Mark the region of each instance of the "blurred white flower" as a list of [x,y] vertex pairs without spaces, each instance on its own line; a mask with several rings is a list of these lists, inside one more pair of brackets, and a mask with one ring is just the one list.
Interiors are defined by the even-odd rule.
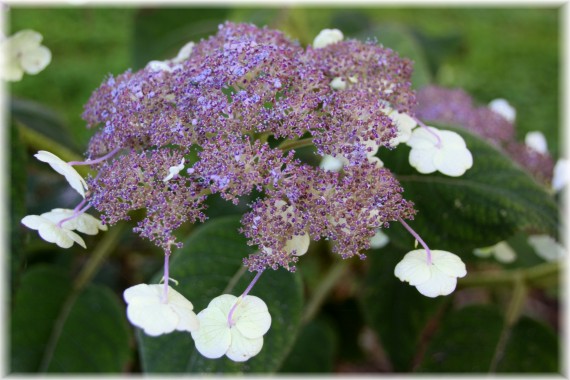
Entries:
[[488,107],[493,111],[503,117],[512,124],[516,118],[516,111],[514,107],[513,107],[504,99],[499,98],[494,100],[489,103]]
[[428,297],[435,297],[452,293],[455,289],[458,277],[463,277],[467,274],[465,265],[457,255],[446,251],[438,250],[431,250],[431,263],[428,263],[428,257],[425,248],[408,252],[401,261],[396,265],[394,273],[401,281],[408,282],[417,288],[420,293]]
[[48,163],[56,172],[63,175],[71,186],[74,189],[85,199],[85,190],[87,190],[87,185],[85,181],[77,171],[70,165],[55,155],[49,152],[41,150],[34,156],[39,160]]
[[343,33],[337,29],[323,29],[315,38],[313,42],[313,48],[322,48],[329,45],[342,41],[344,37]]
[[568,182],[568,176],[570,169],[568,165],[568,160],[564,158],[559,158],[554,167],[553,172],[552,185],[552,189],[556,192],[560,191]]
[[[432,127],[416,128],[409,139],[406,144],[412,148],[409,155],[409,164],[421,173],[426,174],[432,173],[438,171],[446,175],[455,177],[462,176],[473,164],[473,158],[471,152],[467,149],[464,139],[458,134],[451,131],[441,130]],[[439,142],[436,136],[439,136]]]
[[533,131],[527,133],[525,137],[525,145],[535,151],[542,154],[548,154],[547,142],[545,136],[539,131]]
[[0,42],[0,71],[1,79],[9,81],[19,81],[22,79],[24,72],[31,75],[34,75],[42,71],[51,61],[51,51],[46,47],[41,44],[43,37],[40,33],[32,30],[23,30],[16,33],[12,36]]
[[[336,172],[340,171],[343,167],[345,163],[349,162],[341,156],[338,157],[340,158],[336,158],[330,155],[324,155],[319,165],[320,167],[326,171]],[[347,162],[342,162],[345,161]]]
[[189,58],[195,45],[194,42],[187,42],[180,50],[175,58],[163,61],[155,60],[148,62],[146,66],[149,70],[157,72],[163,71],[167,72],[171,72],[178,68],[183,67],[179,64],[181,63]]
[[550,236],[546,235],[532,235],[528,237],[528,242],[534,249],[538,256],[542,258],[547,261],[555,261],[563,258],[566,254],[565,248],[554,239]]
[[370,240],[370,247],[374,249],[376,249],[381,248],[385,246],[389,243],[389,239],[388,235],[387,235],[379,229],[378,229],[375,234]]
[[151,336],[157,336],[175,331],[187,331],[191,332],[197,330],[199,326],[198,318],[194,312],[192,303],[182,295],[168,285],[167,299],[164,303],[162,298],[165,285],[157,284],[150,285],[146,284],[139,284],[125,290],[123,296],[127,304],[127,317],[132,324],[143,329],[145,333]]
[[179,172],[183,170],[184,166],[185,160],[183,157],[179,165],[170,167],[169,170],[169,174],[163,179],[163,183],[164,182],[168,181],[178,175]]
[[[237,362],[243,362],[256,355],[260,352],[263,345],[263,337],[271,326],[271,318],[266,305],[260,298],[254,296],[236,297],[228,294],[224,294],[213,299],[209,304],[207,308],[198,313],[198,318],[200,322],[200,328],[191,333],[198,351],[205,357],[214,359],[225,355],[230,359]],[[235,303],[239,303],[233,313],[231,323],[228,319],[230,311]]]
[[502,241],[490,247],[478,248],[474,249],[473,253],[477,256],[487,258],[493,255],[498,262],[505,263],[510,263],[516,260],[516,254],[514,250],[509,246],[507,242]]
[[68,209],[57,208],[45,213],[41,214],[41,216],[48,219],[56,224],[65,219],[73,217],[73,219],[66,221],[62,224],[62,227],[68,230],[73,230],[90,235],[95,235],[100,231],[107,231],[108,227],[102,224],[100,220],[91,215],[84,213],[82,213],[74,217],[74,210]]
[[84,248],[86,248],[85,242],[83,240],[79,235],[69,229],[57,226],[57,223],[45,217],[36,215],[28,215],[21,220],[21,223],[30,229],[37,230],[42,239],[48,242],[57,244],[60,248],[70,248],[73,244],[75,242]]
[[180,63],[188,59],[190,56],[192,52],[195,45],[195,43],[193,42],[189,42],[183,46],[179,51],[176,57],[172,59],[173,64],[174,63]]
[[330,87],[335,90],[342,90],[346,89],[347,85],[347,83],[345,79],[341,77],[335,77],[330,83]]

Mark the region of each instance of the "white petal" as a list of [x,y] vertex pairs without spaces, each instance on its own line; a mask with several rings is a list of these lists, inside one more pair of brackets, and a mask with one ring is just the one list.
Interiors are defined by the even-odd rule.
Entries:
[[325,155],[321,161],[320,165],[318,165],[326,171],[335,172],[336,172],[340,171],[343,167],[343,162],[339,159],[329,155]]
[[416,286],[416,287],[420,293],[428,297],[434,298],[440,295],[448,295],[454,291],[457,283],[457,279],[446,274],[437,269],[437,267],[432,266],[432,274],[431,278],[427,281]]
[[439,135],[441,131],[433,127],[429,127],[423,128],[416,128],[406,143],[409,147],[415,148],[426,149],[435,147],[438,142],[438,140],[434,134]]
[[87,189],[87,185],[85,181],[73,167],[55,155],[49,152],[45,151],[40,151],[34,156],[39,160],[47,163],[58,173],[63,175],[71,186],[75,190],[85,198],[85,190]]
[[232,295],[228,294],[224,294],[215,298],[208,304],[208,308],[216,308],[218,309],[227,316],[229,312],[232,307],[236,302],[238,298]]
[[547,261],[554,261],[562,258],[566,255],[566,251],[564,247],[558,243],[551,237],[547,235],[532,235],[528,237],[529,244],[533,247],[538,256],[542,258]]
[[284,250],[290,254],[295,249],[295,255],[298,256],[304,255],[308,250],[310,243],[310,237],[308,233],[304,233],[303,235],[295,235],[287,241]]
[[516,253],[508,244],[508,243],[503,241],[499,243],[494,246],[494,255],[497,261],[504,263],[510,263],[516,260]]
[[516,110],[504,99],[498,99],[493,100],[489,104],[489,108],[498,114],[502,116],[511,123],[515,122],[516,114]]
[[389,237],[384,233],[380,230],[377,230],[375,234],[370,240],[370,247],[374,249],[378,249],[383,247],[386,246],[389,242]]
[[62,231],[62,229],[57,227],[54,223],[46,223],[41,225],[38,229],[39,234],[42,239],[48,242],[57,244],[60,248],[70,248],[73,244],[73,239]]
[[162,72],[160,71],[168,72],[172,72],[173,70],[168,63],[167,63],[163,61],[154,60],[147,63],[146,68],[147,69],[154,72]]
[[33,50],[27,52],[21,56],[20,63],[21,66],[26,73],[34,75],[42,71],[48,66],[51,61],[52,56],[51,52],[46,46],[41,46]]
[[193,310],[193,304],[185,297],[177,291],[171,287],[169,285],[168,288],[168,303],[171,304],[176,305],[182,308],[187,308],[185,309]]
[[180,63],[185,60],[187,60],[190,56],[192,52],[195,45],[194,42],[189,42],[183,46],[180,50],[177,56],[173,59],[172,58],[173,63]]
[[442,130],[438,132],[441,139],[441,143],[445,149],[450,148],[466,148],[466,144],[463,138],[457,133],[452,131]]
[[178,315],[179,319],[178,324],[175,329],[178,331],[186,331],[190,332],[194,331],[198,329],[200,324],[196,314],[192,310],[192,308],[190,308],[176,304],[169,303],[170,308]]
[[40,46],[43,36],[39,33],[35,31],[31,30],[23,30],[16,33],[9,38],[9,42],[13,51],[17,53],[21,53],[33,50]]
[[399,278],[401,281],[408,282],[413,286],[420,284],[429,280],[431,276],[430,266],[427,262],[427,255],[425,250],[422,249],[409,252],[404,257],[396,266],[394,272],[395,276]]
[[231,344],[226,354],[228,358],[236,362],[243,362],[256,355],[261,351],[263,344],[263,337],[256,338],[252,339],[244,337],[238,330],[232,329],[231,332]]
[[419,172],[423,174],[429,174],[434,172],[437,170],[435,165],[433,161],[436,154],[437,150],[433,148],[424,149],[416,148],[412,148],[409,154],[409,164],[413,167]]
[[132,324],[143,329],[145,333],[151,336],[156,336],[174,331],[179,321],[179,317],[168,305],[157,302],[158,303],[144,304],[129,304],[127,308],[127,317]]
[[[19,64],[18,60],[6,57],[2,64],[0,68],[0,79],[8,81],[20,81],[23,77],[24,72]],[[4,52],[0,52],[0,53],[5,54]]]
[[123,297],[128,304],[133,303],[143,303],[147,304],[151,303],[159,303],[162,286],[157,284],[153,285],[143,284],[139,284],[126,289],[123,293]]
[[544,154],[548,154],[547,142],[545,136],[539,131],[533,131],[527,133],[525,137],[525,145],[535,151]]
[[490,257],[491,255],[494,251],[494,246],[491,246],[489,247],[475,248],[473,251],[474,254],[479,257],[486,258]]
[[449,276],[458,277],[463,277],[467,274],[465,265],[459,257],[459,256],[449,252],[440,250],[431,250],[432,260],[432,264],[445,274]]
[[204,356],[211,359],[223,356],[227,351],[231,343],[231,334],[230,329],[227,323],[227,314],[215,307],[208,307],[200,312],[197,316],[199,320],[199,329],[191,332],[192,337],[195,341],[196,349]]
[[437,170],[446,175],[454,177],[462,176],[473,164],[473,158],[471,152],[467,149],[462,147],[460,148],[449,148],[445,148],[437,151],[433,158],[433,164]]
[[336,77],[329,83],[330,87],[334,90],[342,90],[346,89],[347,85],[346,81],[341,77]]
[[264,301],[257,297],[247,295],[242,301],[235,311],[233,319],[235,322],[235,327],[244,337],[252,339],[263,336],[269,329],[271,325],[271,317]]
[[315,38],[313,42],[313,48],[322,48],[329,45],[342,41],[344,37],[341,31],[337,29],[323,29]]
[[382,160],[381,162],[381,159],[375,156],[373,157],[368,157],[368,161],[374,165],[378,168],[380,168],[384,167],[384,164]]
[[40,226],[46,223],[45,218],[42,217],[37,215],[28,215],[21,220],[22,225],[23,224],[27,227],[34,230],[38,230]]
[[563,158],[557,160],[556,164],[555,164],[553,172],[552,187],[554,191],[559,191],[567,184],[568,180],[568,176],[570,169],[568,166],[568,160]]

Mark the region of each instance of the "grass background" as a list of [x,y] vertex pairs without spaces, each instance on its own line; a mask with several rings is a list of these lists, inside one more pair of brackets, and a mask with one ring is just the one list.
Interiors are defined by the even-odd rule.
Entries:
[[[414,31],[416,37],[429,39],[434,45],[428,51],[430,62],[435,71],[434,81],[440,85],[463,88],[484,104],[497,97],[507,98],[517,109],[517,133],[521,139],[528,130],[540,130],[545,133],[552,153],[557,157],[559,150],[559,73],[560,65],[559,8],[399,8],[379,7],[343,8],[293,7],[285,8],[230,8],[229,20],[264,23],[269,12],[270,25],[280,25],[287,33],[305,43],[309,42],[324,27],[340,27],[349,36],[355,31],[382,25],[399,23]],[[93,91],[108,73],[119,74],[132,66],[134,31],[134,23],[139,11],[135,8],[116,8],[56,7],[46,8],[12,7],[8,15],[10,34],[31,27],[44,35],[44,44],[52,50],[53,60],[46,70],[37,76],[28,76],[22,81],[11,85],[12,95],[35,100],[56,110],[63,118],[70,133],[83,147],[92,133],[86,130],[80,116],[83,106]],[[208,9],[194,8],[197,17]]]

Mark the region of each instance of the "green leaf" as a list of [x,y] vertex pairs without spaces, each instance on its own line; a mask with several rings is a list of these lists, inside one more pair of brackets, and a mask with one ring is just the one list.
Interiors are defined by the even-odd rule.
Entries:
[[133,65],[136,70],[144,67],[149,61],[169,59],[176,56],[180,48],[190,41],[199,42],[201,38],[206,38],[216,33],[219,25],[225,21],[229,13],[229,8],[201,8],[146,8],[139,11],[135,16],[133,52]]
[[500,313],[494,308],[486,306],[471,306],[451,313],[445,318],[442,325],[427,348],[424,360],[419,368],[420,372],[440,372],[483,373],[488,372],[494,367],[497,372],[558,372],[558,340],[551,330],[538,322],[526,317],[521,318],[510,331],[503,332],[503,319]]
[[[219,359],[206,359],[197,352],[190,334],[178,332],[157,337],[150,337],[139,331],[137,335],[141,354],[141,359],[144,372],[158,373],[169,372],[174,373],[191,372],[195,373],[256,372],[274,372],[279,368],[292,346],[299,327],[302,308],[302,285],[300,276],[281,269],[277,271],[268,270],[262,274],[259,280],[250,293],[265,300],[272,318],[271,330],[264,336],[264,344],[261,352],[255,357],[244,363],[234,363],[225,356]],[[225,293],[229,293],[240,296],[255,275],[245,271],[241,260],[252,252],[254,248],[247,246],[245,238],[237,232],[240,225],[238,216],[231,216],[217,219],[200,226],[184,243],[184,247],[175,252],[171,263],[170,276],[180,282],[176,289],[193,303],[196,313],[204,309],[213,298]],[[231,281],[236,281],[232,289],[225,289]],[[155,278],[155,283],[163,276],[161,271]]]
[[[404,188],[404,197],[414,202],[418,213],[413,221],[409,223],[432,248],[448,250],[457,253],[463,253],[464,257],[472,256],[473,248],[489,246],[506,239],[520,231],[543,232],[556,235],[558,227],[558,208],[552,197],[525,171],[499,150],[482,139],[473,135],[462,129],[445,127],[442,129],[455,131],[463,136],[474,158],[473,167],[460,177],[450,177],[437,173],[426,175],[418,173],[408,164],[409,147],[402,144],[396,149],[380,155],[385,164],[393,171]],[[391,228],[386,230],[392,241],[404,247],[411,248],[413,239],[401,226],[394,224]]]
[[338,348],[338,338],[335,330],[330,322],[325,319],[318,319],[310,322],[302,329],[291,352],[285,361],[279,372],[282,373],[328,373],[333,372],[335,355]]
[[432,299],[421,295],[416,288],[400,281],[394,274],[394,268],[406,253],[391,244],[381,249],[371,250],[367,255],[368,269],[363,281],[359,295],[359,299],[366,322],[376,333],[388,355],[396,372],[407,371],[412,367],[412,361],[416,354],[422,333],[428,323],[440,309],[447,298],[441,297]]
[[412,77],[412,83],[414,88],[419,88],[427,85],[432,82],[432,77],[428,63],[421,45],[416,39],[410,29],[406,26],[402,24],[392,23],[386,23],[370,29],[357,35],[358,38],[364,40],[371,37],[375,37],[380,44],[397,52],[400,57],[411,59],[414,63],[414,69]]
[[21,219],[26,215],[26,204],[25,204],[27,184],[27,176],[26,167],[27,159],[25,147],[21,139],[19,132],[14,123],[10,123],[11,127],[9,130],[10,137],[10,219],[13,223],[10,223],[10,249],[11,255],[10,259],[11,283],[13,288],[18,281],[20,270],[22,250],[20,249],[23,245],[24,241],[24,235],[20,223]]
[[130,358],[129,335],[124,310],[117,298],[109,289],[98,286],[90,285],[79,293],[73,292],[71,279],[58,269],[47,266],[37,266],[26,273],[22,278],[21,285],[16,293],[11,322],[11,373],[46,372],[79,373],[121,372]]

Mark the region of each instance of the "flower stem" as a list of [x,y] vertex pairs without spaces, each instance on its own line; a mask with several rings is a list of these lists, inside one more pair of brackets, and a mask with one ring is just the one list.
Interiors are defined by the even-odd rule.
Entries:
[[164,277],[163,275],[164,283],[163,292],[161,301],[165,304],[168,302],[168,298],[169,278],[169,264],[170,250],[166,251],[165,250],[164,267]]
[[89,165],[93,165],[99,163],[108,159],[117,153],[121,148],[117,147],[107,154],[99,158],[93,160],[79,161],[71,161],[67,163],[72,166]]
[[88,210],[91,206],[92,205],[88,204],[83,208],[79,210],[78,210],[86,201],[86,199],[82,199],[84,200],[78,204],[73,211],[73,215],[69,217],[65,218],[58,222],[57,226],[61,228],[62,228],[63,223],[64,223],[75,218],[76,218]]
[[290,150],[299,148],[309,146],[313,144],[313,137],[299,140],[287,140],[281,143],[278,147],[280,149],[284,151],[284,152]]
[[236,308],[247,295],[253,287],[263,272],[264,271],[259,271],[243,293],[236,301],[230,310],[229,314],[228,315],[228,324],[229,326],[233,326],[232,316]]
[[427,245],[415,231],[401,218],[398,218],[398,220],[419,243],[423,246],[426,251],[427,255],[427,262],[429,266],[431,263],[431,252],[428,246]]

